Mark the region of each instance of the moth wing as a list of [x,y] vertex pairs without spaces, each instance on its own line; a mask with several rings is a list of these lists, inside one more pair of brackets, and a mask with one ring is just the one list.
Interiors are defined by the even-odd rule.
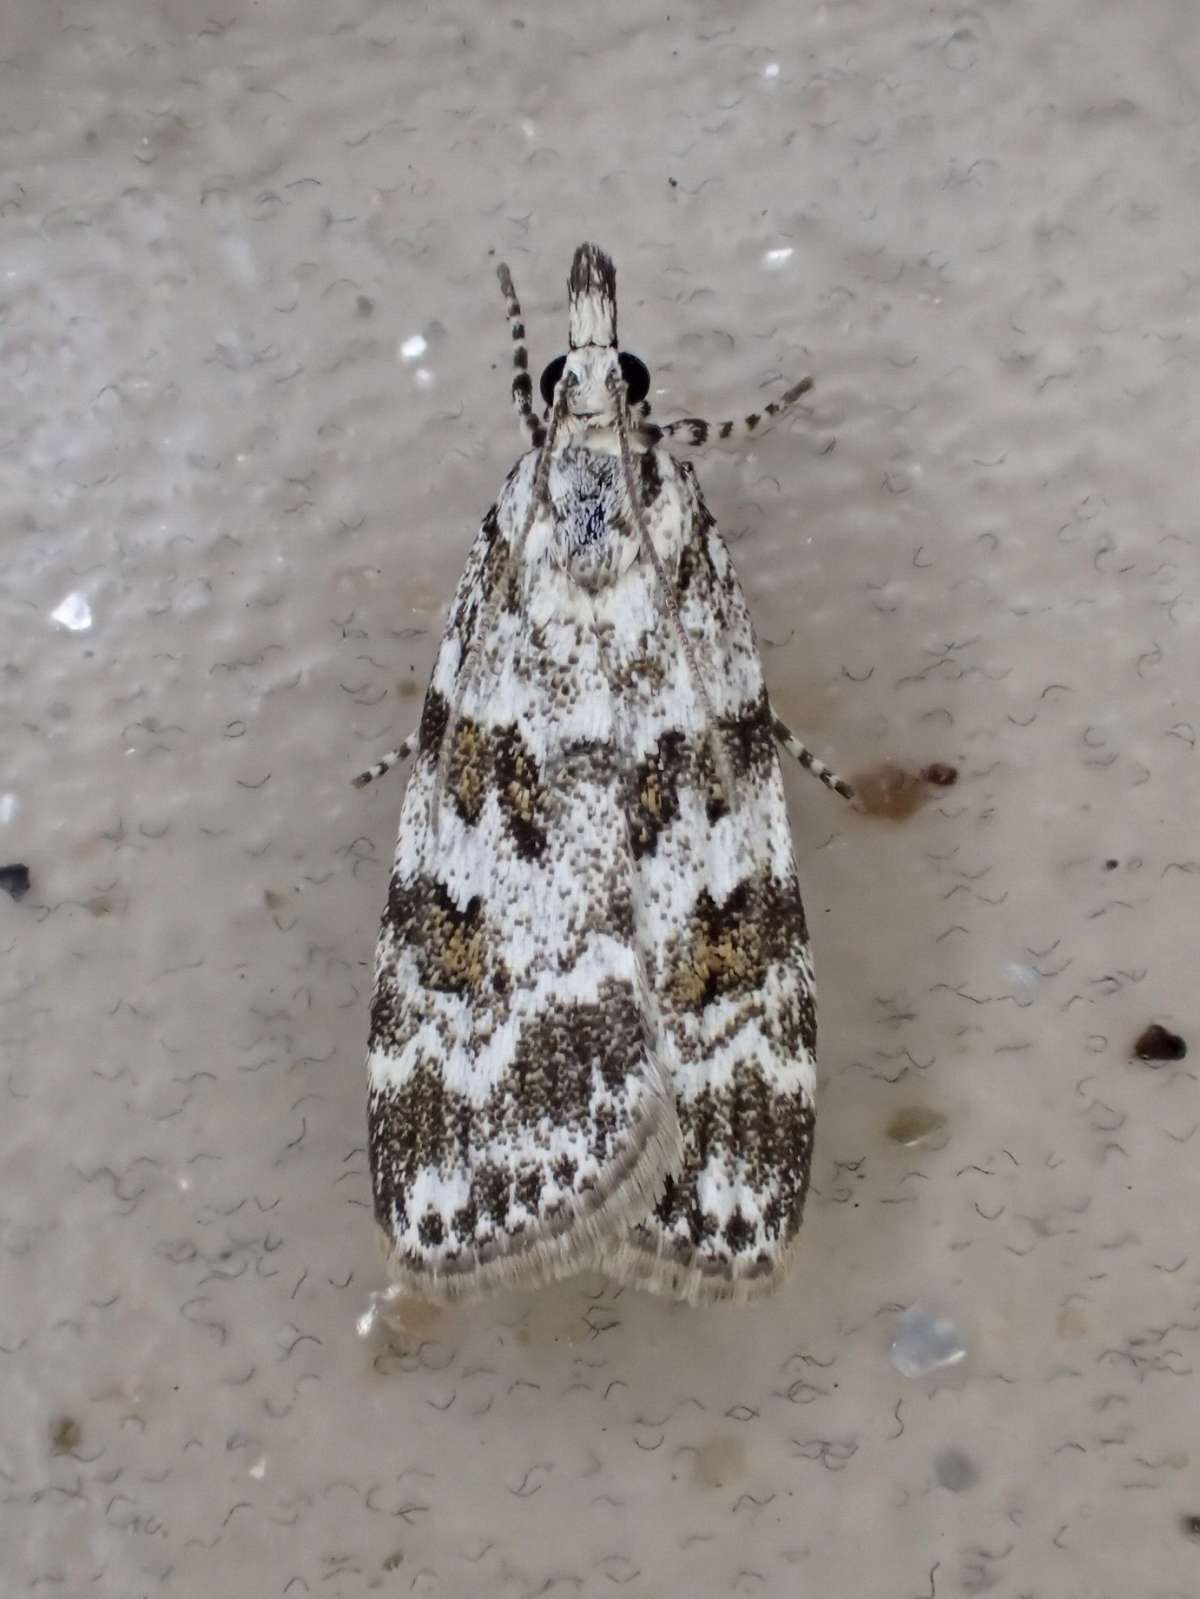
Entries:
[[[424,705],[420,749],[404,798],[390,889],[377,950],[369,1059],[369,1139],[375,1206],[395,1280],[414,1293],[439,1299],[545,1280],[590,1265],[597,1247],[613,1241],[654,1201],[681,1147],[671,1091],[654,1050],[648,988],[635,937],[634,881],[611,693],[589,617],[562,576],[543,561],[513,577],[512,535],[525,521],[535,457],[519,462],[476,540],[454,602]],[[432,813],[439,763],[447,735],[454,741],[445,757],[436,833]],[[461,692],[460,713],[449,736],[450,708]],[[462,673],[473,643],[477,663]]]
[[659,1200],[603,1263],[618,1275],[690,1300],[752,1297],[776,1285],[786,1270],[800,1224],[808,1185],[815,1112],[816,1021],[813,971],[777,753],[751,618],[726,546],[704,502],[691,467],[658,450],[641,457],[642,491],[651,535],[675,578],[675,594],[732,770],[732,794],[722,788],[711,752],[709,719],[654,592],[635,568],[616,602],[623,617],[643,617],[640,627],[615,627],[612,635],[629,748],[635,763],[631,828],[638,875],[638,939],[654,989],[658,1022],[657,1053],[672,1077],[684,1151]]

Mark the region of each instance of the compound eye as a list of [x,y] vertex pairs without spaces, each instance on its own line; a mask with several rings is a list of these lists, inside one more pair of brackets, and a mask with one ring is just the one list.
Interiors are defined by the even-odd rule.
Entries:
[[548,407],[552,404],[555,390],[562,376],[566,363],[566,356],[560,356],[550,363],[543,371],[540,381],[540,391],[544,404]]
[[638,404],[645,399],[648,394],[650,385],[650,375],[648,369],[641,360],[627,352],[621,351],[619,357],[621,373],[627,388],[627,401],[631,406]]

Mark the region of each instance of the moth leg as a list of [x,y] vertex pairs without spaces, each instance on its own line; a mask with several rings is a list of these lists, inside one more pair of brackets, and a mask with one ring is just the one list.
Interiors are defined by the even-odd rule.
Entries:
[[807,377],[786,391],[778,401],[769,402],[761,412],[750,413],[739,421],[729,420],[714,424],[697,417],[683,418],[660,426],[646,421],[639,422],[637,429],[641,441],[651,445],[665,438],[680,438],[683,442],[699,447],[713,437],[724,440],[732,437],[739,442],[756,434],[764,421],[771,420],[785,412],[805,393],[813,387],[813,378]]
[[415,752],[419,738],[419,729],[414,729],[395,750],[388,753],[377,762],[354,778],[351,783],[357,788],[362,788],[386,774],[390,769]]
[[532,445],[538,448],[545,440],[545,429],[534,413],[532,383],[528,370],[528,355],[524,322],[509,268],[504,262],[497,266],[497,275],[505,300],[512,342],[514,375],[512,386],[512,399],[521,425],[528,430]]
[[810,751],[771,707],[772,730],[786,752],[795,758],[803,768],[832,790],[848,801],[855,797],[853,788],[836,774]]

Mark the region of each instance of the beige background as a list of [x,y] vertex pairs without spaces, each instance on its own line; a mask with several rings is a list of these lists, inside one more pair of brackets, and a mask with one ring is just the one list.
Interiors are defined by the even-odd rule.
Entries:
[[[1151,1018],[1193,1035],[1197,902],[1197,20],[1187,4],[1059,0],[526,4],[273,0],[7,0],[0,22],[0,861],[28,861],[35,885],[20,905],[0,897],[0,1524],[5,1594],[590,1596],[1007,1595],[1043,1599],[1184,1599],[1200,1590],[1195,1364],[1200,1353],[1196,1058],[1154,1069],[1129,1058]],[[713,452],[697,464],[753,604],[779,709],[844,771],[951,761],[962,778],[902,822],[853,816],[798,772],[787,777],[822,986],[822,1111],[805,1249],[783,1297],[750,1311],[687,1311],[589,1279],[359,1337],[354,1326],[379,1286],[363,1150],[365,1005],[401,784],[353,793],[346,779],[408,730],[472,531],[517,452],[495,260],[512,262],[539,368],[562,348],[569,252],[591,236],[617,257],[625,342],[651,365],[659,413],[737,414],[811,371],[812,407],[745,452]],[[963,1364],[916,1382],[890,1364],[888,1342],[906,1305],[954,1317],[969,1347]],[[899,1148],[887,1125],[910,1106],[947,1117],[926,1148]]]

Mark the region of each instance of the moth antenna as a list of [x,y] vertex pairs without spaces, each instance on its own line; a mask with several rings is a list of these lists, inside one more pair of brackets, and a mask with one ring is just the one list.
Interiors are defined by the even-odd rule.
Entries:
[[506,310],[512,343],[513,366],[515,374],[512,383],[512,399],[521,425],[527,430],[533,447],[541,446],[545,439],[545,429],[534,413],[532,380],[529,375],[525,325],[509,267],[505,262],[497,266],[497,275],[506,304]]
[[703,446],[711,438],[741,442],[757,433],[763,423],[772,420],[790,409],[801,396],[814,388],[812,377],[806,377],[785,392],[778,401],[769,402],[760,412],[752,412],[739,421],[728,420],[715,425],[701,418],[687,417],[662,425],[645,422],[637,429],[644,443],[653,444],[664,438],[678,439],[695,447]]
[[397,748],[391,751],[370,767],[352,779],[352,786],[362,788],[381,777],[416,750],[419,739],[419,729],[414,729]]
[[784,750],[795,759],[807,771],[834,792],[850,802],[855,798],[855,791],[851,785],[839,777],[806,746],[770,706],[772,731]]
[[641,548],[652,566],[663,601],[683,654],[692,683],[706,716],[708,742],[727,808],[732,811],[734,804],[734,788],[731,768],[712,703],[681,616],[675,596],[650,535],[633,466],[629,441],[628,410],[624,384],[614,373],[608,384],[616,403],[616,428],[624,476]]
[[441,799],[464,699],[479,670],[479,641],[491,633],[502,597],[513,578],[520,573],[528,536],[541,506],[548,503],[548,482],[552,453],[559,428],[566,411],[567,386],[564,375],[556,387],[549,429],[543,431],[529,506],[522,527],[512,545],[504,573],[486,602],[475,626],[474,633],[459,671],[455,694],[449,710],[440,748],[431,801],[430,824],[435,836],[438,830]]

